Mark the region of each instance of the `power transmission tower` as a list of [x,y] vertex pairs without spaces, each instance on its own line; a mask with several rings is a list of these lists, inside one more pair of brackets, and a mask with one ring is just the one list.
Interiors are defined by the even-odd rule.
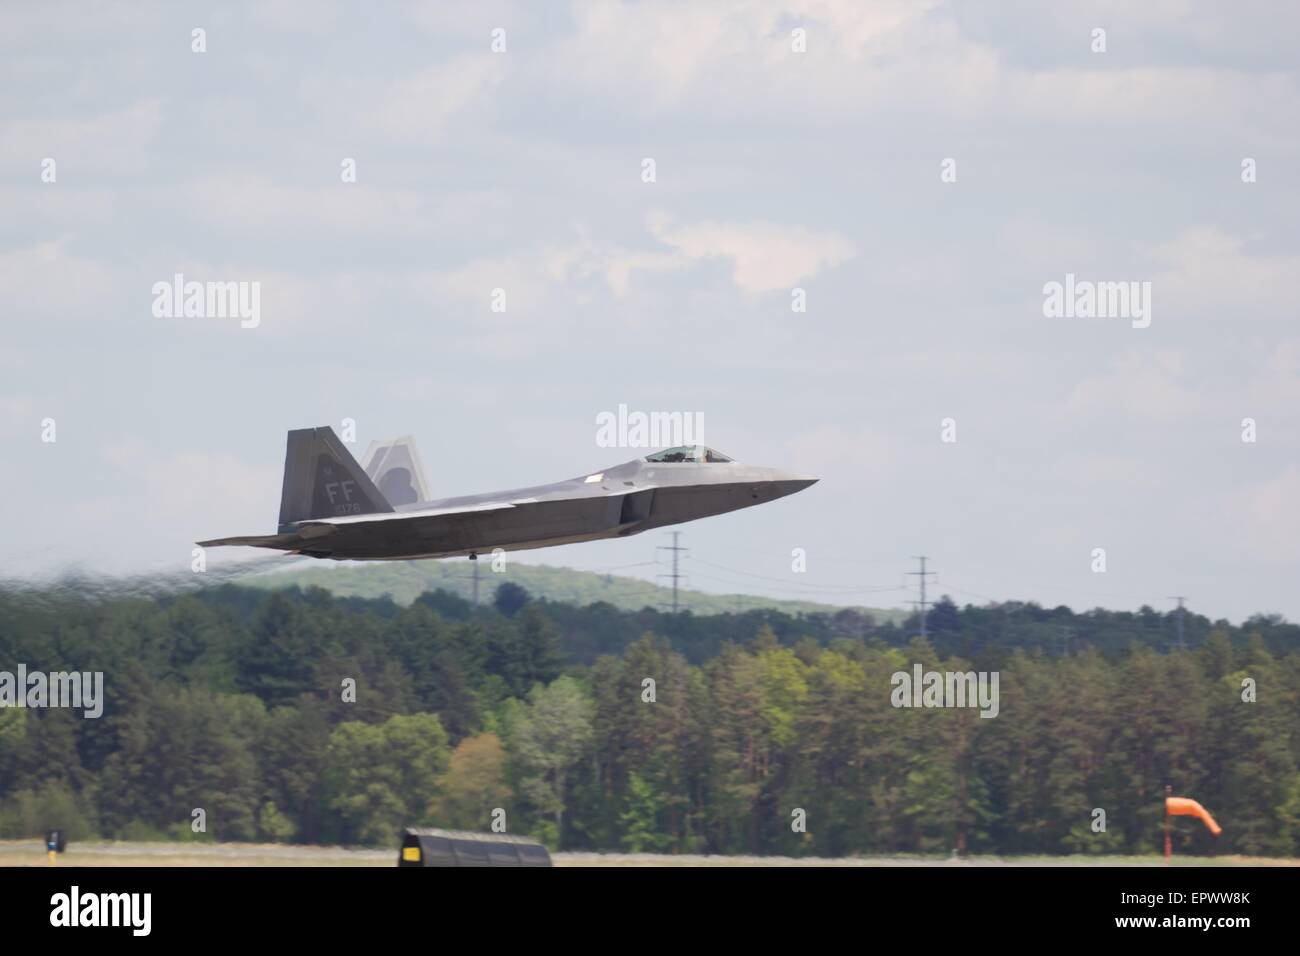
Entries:
[[912,602],[920,611],[920,627],[922,640],[927,638],[926,610],[929,605],[926,598],[926,585],[928,576],[932,576],[935,572],[926,570],[927,556],[916,556],[920,563],[920,570],[916,572],[906,572],[907,575],[919,577],[919,601]]
[[1185,604],[1186,596],[1177,595],[1168,597],[1177,601],[1177,608],[1178,612],[1177,623],[1177,646],[1181,649],[1185,649],[1184,630]]
[[660,573],[658,577],[670,577],[672,581],[672,612],[675,616],[680,611],[679,598],[679,582],[682,575],[679,572],[679,559],[680,553],[690,550],[679,545],[679,539],[682,532],[672,531],[673,545],[669,546],[658,546],[657,550],[669,550],[672,554],[672,573]]
[[[472,553],[468,556],[471,563],[472,573],[469,578],[472,583],[472,600],[475,607],[477,608],[479,604],[479,592],[480,576],[478,554]],[[457,575],[455,577],[459,578],[461,576]]]

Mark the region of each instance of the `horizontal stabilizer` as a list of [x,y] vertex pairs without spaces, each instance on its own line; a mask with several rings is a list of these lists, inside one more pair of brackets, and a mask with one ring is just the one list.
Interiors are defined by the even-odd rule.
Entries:
[[245,536],[229,537],[196,542],[201,547],[238,546],[259,547],[277,549],[282,549],[302,541],[301,535],[293,534],[276,534],[278,535]]

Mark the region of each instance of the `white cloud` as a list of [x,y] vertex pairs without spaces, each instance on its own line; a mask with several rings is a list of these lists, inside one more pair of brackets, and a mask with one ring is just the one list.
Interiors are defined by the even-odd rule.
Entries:
[[303,32],[313,34],[328,34],[336,30],[343,13],[341,5],[334,0],[261,0],[250,9],[253,17],[258,23],[288,32]]
[[[852,257],[854,247],[839,234],[759,222],[705,222],[677,225],[662,214],[651,215],[648,229],[655,238],[671,248],[671,252],[632,250],[611,242],[594,240],[583,232],[569,244],[543,246],[509,256],[479,258],[457,268],[424,274],[415,283],[420,295],[439,305],[452,301],[492,316],[493,324],[514,326],[512,334],[521,334],[520,323],[545,316],[551,332],[565,324],[566,303],[590,300],[595,291],[590,282],[597,279],[614,298],[625,298],[636,273],[660,274],[681,271],[699,262],[717,259],[732,263],[731,279],[737,289],[747,294],[784,290]],[[506,290],[506,313],[489,313],[491,291],[498,288]]]
[[152,98],[125,108],[81,118],[47,117],[10,119],[0,124],[0,169],[30,174],[33,182],[40,182],[41,162],[46,157],[56,159],[59,182],[75,182],[78,177],[97,176],[105,171],[137,170],[147,162],[162,120],[161,100]]
[[1208,410],[1206,393],[1185,371],[1183,354],[1172,350],[1144,351],[1132,350],[1119,356],[1105,373],[1086,379],[1075,386],[1065,404],[1065,413],[1086,417],[1117,414],[1159,421],[1190,418]]
[[[1226,499],[1203,513],[1220,516],[1216,522],[1222,530],[1216,537],[1222,548],[1233,552],[1243,560],[1293,562],[1300,560],[1300,510],[1295,506],[1300,497],[1300,465],[1293,464],[1271,477],[1249,483],[1228,493]],[[1242,445],[1240,450],[1247,455],[1251,450],[1251,446]],[[1279,594],[1273,600],[1280,602],[1284,596]]]
[[382,131],[396,140],[420,142],[429,145],[444,145],[450,120],[470,109],[486,110],[491,104],[490,94],[505,78],[509,65],[508,57],[484,52],[480,54],[465,54],[393,83],[382,93],[377,111],[367,113]]
[[[489,53],[486,35],[480,52],[464,53],[426,65],[434,56],[420,57],[413,73],[403,60],[378,73],[352,73],[341,70],[304,70],[296,80],[295,96],[315,114],[310,130],[323,137],[321,147],[358,157],[359,165],[369,166],[363,147],[396,144],[423,147],[441,147],[469,140],[467,130],[479,131],[489,124],[501,102],[510,102],[508,78],[512,71],[511,56]],[[261,120],[260,110],[251,114],[242,111],[234,113],[245,123]],[[384,155],[370,149],[368,156]],[[223,113],[232,109],[223,105]]]
[[24,434],[34,438],[40,435],[40,416],[36,413],[34,400],[28,395],[0,395],[0,437],[8,439]]
[[12,220],[41,223],[46,228],[56,227],[62,233],[83,227],[89,224],[101,224],[111,221],[117,205],[115,191],[103,189],[87,189],[58,182],[51,184],[40,183],[34,173],[31,184],[23,186],[0,186],[0,207]]
[[1052,470],[1057,480],[1064,486],[1071,488],[1073,494],[1095,493],[1098,485],[1118,485],[1130,490],[1135,487],[1152,488],[1161,485],[1161,476],[1148,460],[1139,457],[1101,454],[1081,454],[1063,458],[1056,462]]
[[[1300,96],[1291,77],[1277,73],[1265,76],[1224,65],[1186,66],[1159,61],[1160,41],[1141,67],[1088,53],[1089,33],[1073,8],[1056,24],[1044,25],[1048,42],[1070,29],[1077,31],[1081,65],[1026,66],[1010,64],[993,44],[1005,38],[998,30],[972,31],[964,19],[1017,22],[1015,17],[959,15],[952,5],[934,0],[886,0],[869,4],[853,0],[811,0],[795,12],[782,0],[718,4],[591,3],[574,7],[574,32],[546,51],[553,87],[607,99],[639,114],[661,116],[687,110],[732,121],[778,116],[789,125],[834,121],[879,110],[902,110],[952,118],[1030,119],[1049,124],[1134,127],[1177,120],[1193,123],[1211,111],[1230,127],[1269,134],[1273,112],[1281,102],[1300,110]],[[1181,7],[1159,21],[1163,30],[1173,21],[1184,36],[1206,31],[1200,14]],[[807,30],[807,53],[792,54],[789,33],[796,25]],[[1126,35],[1117,25],[1115,43]]]
[[1283,414],[1293,421],[1300,412],[1300,340],[1293,339],[1276,345],[1265,357],[1259,370],[1251,374],[1246,385],[1246,395],[1241,408],[1244,416],[1274,418]]
[[817,232],[801,227],[789,227],[761,221],[744,223],[707,221],[677,226],[666,215],[651,216],[649,228],[657,238],[689,260],[729,259],[733,264],[732,278],[738,289],[750,294],[790,289],[799,283],[852,258],[855,249],[846,237],[834,232]]
[[45,315],[72,309],[81,310],[103,306],[113,288],[119,284],[120,275],[103,264],[67,253],[70,238],[65,237],[0,254],[0,292],[4,297],[4,308],[12,320],[23,310]]
[[274,181],[262,175],[226,173],[151,192],[144,200],[184,210],[204,221],[229,229],[298,234],[303,228],[324,229],[351,236],[359,233],[408,235],[437,233],[444,230],[468,228],[483,218],[501,215],[508,203],[500,190],[436,193],[367,182],[364,157],[358,164],[359,180],[345,184],[335,173],[336,185],[306,186]]
[[173,548],[178,567],[188,566],[193,541],[209,537],[265,531],[273,528],[281,474],[275,466],[252,466],[231,455],[195,453],[167,454],[140,442],[130,441],[106,446],[103,458],[122,477],[111,500],[92,496],[75,503],[72,510],[83,525],[112,527],[115,514],[126,513],[134,515],[134,534],[154,544],[158,555],[162,546]]
[[510,37],[526,38],[525,43],[536,42],[538,20],[544,16],[547,8],[543,5],[513,2],[509,0],[441,0],[437,3],[429,3],[424,0],[405,0],[404,15],[420,30],[439,39],[455,37],[463,41],[482,43],[482,49],[487,49],[490,39],[490,30],[499,27],[507,31],[507,51],[511,48]]
[[1245,240],[1212,227],[1201,227],[1184,231],[1170,241],[1155,246],[1149,252],[1159,269],[1152,277],[1153,295],[1158,313],[1192,316],[1199,315],[1232,325],[1253,326],[1263,317],[1291,316],[1294,312],[1296,276],[1300,276],[1300,256],[1286,255],[1248,254]]
[[[163,263],[154,258],[154,270],[141,278],[131,297],[140,321],[173,327],[229,333],[242,337],[301,336],[307,331],[336,334],[341,330],[358,330],[377,311],[389,310],[400,291],[402,278],[369,269],[338,271],[323,275],[267,267],[260,262],[200,260],[186,257]],[[242,329],[239,318],[152,317],[153,283],[160,282],[173,283],[175,274],[181,274],[186,282],[258,282],[260,324],[253,328]]]

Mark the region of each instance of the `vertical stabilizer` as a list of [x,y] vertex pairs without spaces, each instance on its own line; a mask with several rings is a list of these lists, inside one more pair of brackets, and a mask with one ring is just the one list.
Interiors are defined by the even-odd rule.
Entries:
[[366,473],[391,505],[400,506],[431,500],[413,438],[408,436],[388,441],[372,442],[363,459],[363,465]]
[[344,446],[329,426],[316,427],[288,432],[279,524],[282,533],[295,522],[313,519],[390,512],[394,509]]

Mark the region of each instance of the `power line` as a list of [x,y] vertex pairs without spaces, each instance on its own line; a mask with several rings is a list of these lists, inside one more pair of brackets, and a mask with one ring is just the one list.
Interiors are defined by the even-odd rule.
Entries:
[[941,585],[942,590],[955,592],[984,600],[992,604],[1004,603],[999,599],[983,594],[956,587],[946,582]]
[[690,560],[733,574],[781,584],[789,588],[804,588],[817,591],[839,592],[846,593],[863,593],[875,591],[892,591],[900,589],[897,585],[890,586],[878,585],[850,586],[834,586],[818,585],[794,580],[758,574],[725,566],[693,556]]
[[854,558],[832,555],[828,555],[818,552],[821,560],[827,562],[832,562],[838,564],[891,564],[897,558]]
[[598,573],[602,574],[614,571],[649,566],[656,566],[660,563],[657,561],[645,561],[628,564],[587,569],[594,573]]
[[[836,598],[848,598],[854,595],[884,594],[907,590],[906,585],[878,590],[867,590],[851,588],[829,591],[814,589],[807,589],[788,585],[763,588],[767,595],[783,593],[792,596],[781,600],[798,599],[816,603],[834,603]],[[693,573],[690,577],[716,582],[732,588],[752,587],[754,583],[703,573]],[[762,597],[766,595],[745,594],[749,597]]]

